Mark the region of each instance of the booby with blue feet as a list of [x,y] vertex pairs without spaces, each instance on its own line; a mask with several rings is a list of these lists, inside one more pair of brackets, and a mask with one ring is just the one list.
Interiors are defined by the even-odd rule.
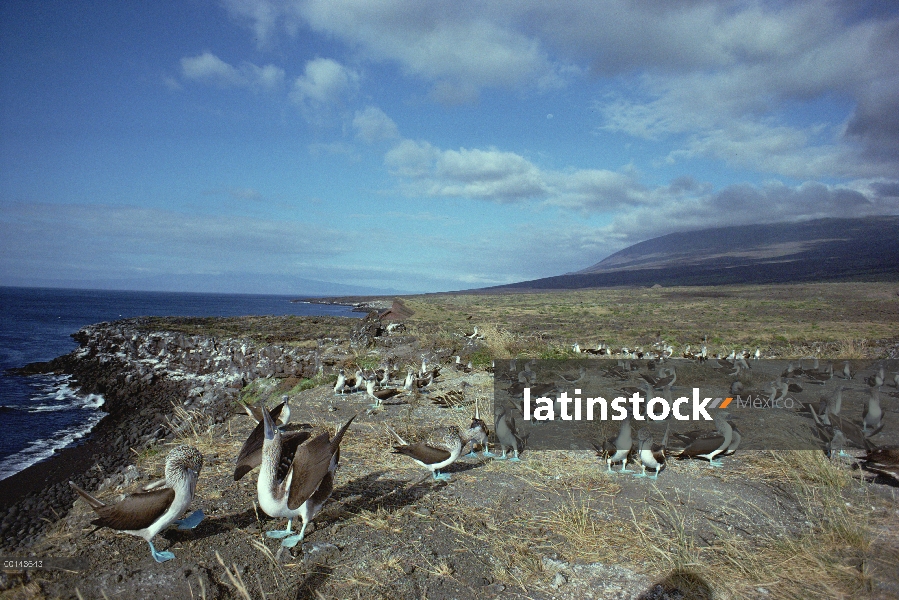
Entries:
[[128,495],[119,503],[108,505],[92,496],[70,481],[70,486],[90,505],[99,517],[91,522],[99,528],[106,527],[143,538],[149,544],[152,557],[159,563],[173,559],[175,555],[169,551],[157,551],[151,539],[171,524],[177,524],[180,529],[194,529],[203,519],[205,514],[199,509],[183,520],[178,519],[187,509],[194,497],[198,477],[203,465],[202,455],[195,447],[180,444],[170,452],[166,460],[164,480],[146,487],[155,489]]
[[[264,411],[264,440],[257,489],[260,508],[272,518],[288,518],[286,529],[266,532],[267,537],[282,539],[281,546],[289,548],[295,547],[303,539],[308,524],[318,513],[333,491],[334,477],[339,461],[339,445],[355,416],[340,428],[332,440],[326,431],[298,446],[291,462],[284,475],[280,478],[282,445],[281,433],[274,425],[269,413]],[[298,534],[293,533],[292,524],[297,517],[302,519],[302,528]]]
[[482,449],[482,457],[489,458],[497,456],[489,451],[489,430],[485,422],[480,418],[479,409],[479,403],[476,398],[475,405],[475,414],[469,426],[468,436],[473,444],[470,452],[465,457],[476,457],[474,445],[479,445]]
[[417,463],[430,471],[434,480],[450,481],[452,477],[448,474],[439,472],[453,463],[462,455],[463,446],[468,444],[463,440],[459,428],[455,426],[437,428],[430,432],[424,441],[409,444],[387,425],[388,429],[399,442],[400,446],[394,446],[394,453],[402,454],[411,458]]

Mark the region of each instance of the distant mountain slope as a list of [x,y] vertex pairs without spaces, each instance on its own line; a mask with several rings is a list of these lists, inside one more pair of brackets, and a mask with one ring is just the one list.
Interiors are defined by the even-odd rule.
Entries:
[[823,219],[804,222],[716,228],[698,231],[675,233],[641,242],[613,254],[591,267],[574,273],[495,287],[489,289],[564,289],[634,285],[705,285],[778,283],[843,280],[899,280],[899,216],[881,216],[858,219]]

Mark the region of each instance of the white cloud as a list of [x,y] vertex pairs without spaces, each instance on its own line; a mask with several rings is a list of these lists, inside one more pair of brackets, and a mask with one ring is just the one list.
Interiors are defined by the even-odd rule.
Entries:
[[[706,57],[672,54],[673,63],[650,57],[637,72],[622,80],[631,83],[630,94],[614,93],[598,100],[597,107],[604,118],[603,128],[674,145],[667,158],[674,160],[697,157],[718,159],[737,167],[792,177],[856,177],[893,174],[899,162],[895,135],[879,133],[898,129],[894,120],[899,96],[899,42],[897,19],[850,19],[838,3],[799,3],[775,8],[757,5],[738,6],[703,10],[678,10],[686,35],[704,39],[696,47],[707,44]],[[621,49],[626,53],[635,44],[646,44],[650,52],[677,47],[672,38],[647,39],[638,34]],[[816,103],[830,103],[841,108],[810,124],[805,114],[816,115]],[[624,63],[605,56],[599,69],[620,73]],[[855,104],[854,113],[845,130],[843,124]]]
[[599,169],[585,169],[564,171],[544,170],[519,154],[494,148],[478,149],[441,150],[424,141],[403,140],[385,154],[385,163],[391,173],[404,181],[407,193],[438,197],[483,199],[502,203],[536,201],[581,211],[602,211],[653,201],[632,174]]
[[482,150],[478,149],[439,150],[427,143],[404,140],[385,155],[385,162],[393,175],[408,179],[413,191],[431,196],[478,198],[504,202],[513,202],[545,197],[546,191],[539,169],[520,155],[495,149]]
[[360,111],[356,111],[352,124],[353,127],[356,132],[356,137],[368,143],[372,143],[383,140],[395,139],[400,136],[395,122],[380,109],[374,106],[370,106]]
[[775,180],[760,186],[739,183],[715,191],[710,184],[683,176],[661,186],[648,186],[640,180],[640,174],[630,167],[617,171],[599,169],[579,169],[559,170],[542,169],[519,154],[493,149],[441,150],[426,142],[403,140],[384,156],[388,170],[402,181],[405,193],[412,196],[460,198],[498,202],[530,202],[545,209],[558,208],[585,216],[596,214],[614,215],[610,226],[594,232],[591,244],[603,244],[617,248],[670,232],[729,225],[743,225],[831,217],[854,217],[899,213],[899,180],[891,178],[866,179],[835,186],[809,180],[793,187]]
[[[550,89],[588,71],[599,77],[600,87],[625,87],[632,92],[598,98],[605,129],[666,142],[659,159],[709,158],[770,174],[804,178],[824,175],[853,178],[890,175],[899,167],[897,108],[899,93],[899,20],[889,11],[867,14],[852,2],[828,1],[775,3],[705,0],[686,2],[655,1],[632,3],[573,0],[562,3],[510,0],[486,4],[467,0],[450,3],[423,0],[387,0],[375,3],[364,0],[224,0],[230,14],[250,27],[259,39],[268,40],[306,28],[341,41],[362,60],[397,64],[403,72],[431,84],[431,98],[445,104],[472,102],[487,87]],[[798,123],[795,117],[820,102],[832,102],[841,106],[817,123]]]
[[[687,3],[655,1],[630,3],[577,0],[560,4],[521,0],[484,4],[465,0],[448,4],[415,0],[226,0],[225,5],[233,16],[249,24],[258,37],[269,39],[278,32],[295,33],[302,25],[340,40],[363,59],[396,63],[404,72],[432,83],[431,98],[448,105],[473,101],[484,87],[555,87],[589,69],[609,86],[623,86],[633,92],[602,97],[597,102],[606,129],[666,142],[673,147],[658,159],[712,158],[740,168],[799,178],[831,176],[854,178],[890,175],[899,165],[897,102],[899,95],[899,19],[887,13],[864,18],[854,2],[768,4],[703,0]],[[842,107],[818,123],[796,124],[794,117],[805,109],[813,115],[816,102],[832,102]]]
[[518,30],[501,15],[509,8],[512,15],[519,13],[517,8],[467,3],[422,2],[418,0],[391,0],[376,3],[360,0],[337,2],[325,0],[296,1],[254,0],[226,0],[225,5],[231,15],[249,26],[261,42],[268,44],[278,31],[296,32],[302,24],[318,32],[340,39],[366,59],[397,63],[407,73],[434,83],[433,98],[453,104],[476,97],[479,89],[485,87],[507,87],[524,84],[543,89],[562,86],[565,74],[571,71],[572,66],[552,62],[538,39]]
[[198,81],[222,87],[243,87],[255,89],[273,90],[282,86],[284,79],[284,71],[280,68],[273,65],[267,65],[260,67],[248,62],[243,62],[239,67],[235,67],[223,61],[211,52],[207,51],[200,55],[192,57],[185,57],[181,59],[182,76],[187,79]]
[[306,62],[304,74],[295,80],[291,94],[291,98],[299,104],[321,106],[325,106],[336,103],[346,94],[354,90],[358,86],[359,74],[332,59],[324,58],[317,58]]

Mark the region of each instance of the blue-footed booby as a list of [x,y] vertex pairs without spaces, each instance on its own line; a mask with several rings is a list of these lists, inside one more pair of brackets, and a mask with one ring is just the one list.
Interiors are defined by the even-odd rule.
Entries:
[[839,376],[840,377],[847,380],[852,380],[852,375],[850,363],[848,360],[844,362],[843,367]]
[[365,389],[369,376],[366,375],[364,369],[357,369],[355,377],[354,389],[353,390],[354,392],[358,392]]
[[813,435],[822,443],[824,452],[827,457],[831,458],[835,449],[838,451],[838,456],[847,456],[843,448],[846,444],[846,438],[839,426],[829,422],[825,423],[816,411],[812,408],[809,412],[813,419],[814,423],[812,430]]
[[708,460],[710,465],[714,467],[721,466],[720,460],[716,462],[715,457],[727,451],[731,444],[733,437],[733,431],[732,426],[726,421],[729,414],[723,411],[719,411],[713,418],[717,432],[723,436],[723,440],[720,446],[716,449],[708,452],[695,455],[700,458],[704,458]]
[[611,467],[612,463],[622,462],[622,467],[619,473],[632,473],[633,471],[626,469],[628,459],[631,453],[633,444],[632,435],[632,427],[630,421],[630,414],[628,417],[622,421],[619,432],[616,438],[610,438],[604,441],[602,445],[593,444],[596,450],[599,455],[605,457],[607,465],[608,472],[614,472]]
[[866,383],[871,387],[875,387],[879,388],[883,385],[885,378],[884,368],[883,365],[880,365],[876,373],[872,375],[866,379]]
[[159,563],[175,558],[171,551],[160,552],[155,549],[151,538],[171,524],[178,524],[180,529],[194,529],[204,518],[203,512],[199,509],[183,520],[177,520],[188,507],[194,496],[198,477],[203,465],[202,455],[196,448],[186,445],[180,445],[171,450],[166,459],[164,482],[149,486],[157,489],[132,494],[116,504],[107,505],[92,496],[70,481],[70,486],[88,503],[98,516],[92,523],[98,527],[107,527],[140,537],[148,542],[153,558]]
[[404,381],[403,388],[406,391],[412,391],[415,382],[415,378],[412,368],[408,369],[406,377]]
[[342,367],[338,373],[338,377],[336,382],[334,388],[335,395],[342,394],[344,393],[347,386],[347,383],[345,371]]
[[[264,438],[259,478],[257,484],[259,507],[272,518],[289,518],[286,529],[265,532],[269,538],[282,538],[282,546],[292,548],[303,539],[308,524],[317,514],[333,491],[334,477],[339,461],[339,447],[343,437],[355,417],[351,417],[337,432],[332,440],[326,431],[298,446],[284,477],[279,478],[282,448],[282,435],[275,427],[267,411],[264,415]],[[303,523],[299,534],[294,534],[291,528],[292,521],[299,516]]]
[[[479,402],[477,398],[475,401],[475,414],[469,426],[468,435],[472,443],[478,445],[482,448],[482,457],[487,458],[497,456],[489,451],[489,430],[485,422],[480,418],[479,409]],[[470,457],[476,456],[473,444],[471,451],[465,456]]]
[[374,381],[372,380],[367,383],[367,393],[368,397],[375,401],[373,403],[370,407],[372,409],[377,409],[381,407],[383,401],[391,398],[403,392],[396,388],[385,388],[377,390],[374,389]]
[[[694,431],[677,435],[679,439],[687,444],[678,456],[679,460],[697,458],[702,458],[708,460],[710,465],[716,467],[721,466],[720,462],[714,459],[719,455],[723,455],[731,449],[734,441],[733,429],[727,420],[731,415],[725,411],[718,411],[713,418],[715,426],[715,431]],[[739,446],[739,439],[735,442]],[[737,447],[733,447],[734,452]]]
[[652,433],[648,426],[642,427],[638,432],[638,453],[641,464],[642,472],[634,474],[638,477],[645,477],[647,468],[652,468],[655,472],[653,479],[657,479],[659,472],[666,466],[666,449],[670,427],[670,422],[666,428],[662,443],[658,445],[653,443],[653,438]]
[[884,425],[883,420],[884,414],[880,404],[880,387],[870,388],[870,397],[863,409],[862,418],[862,429],[866,437],[870,437],[875,435],[880,432]]
[[494,415],[494,422],[495,432],[501,451],[501,455],[496,456],[496,460],[503,460],[507,459],[507,453],[512,450],[513,456],[509,460],[513,462],[520,462],[519,454],[524,450],[528,436],[522,436],[518,429],[512,406],[497,406]]
[[451,481],[451,475],[439,471],[455,462],[462,455],[463,446],[469,445],[463,440],[460,431],[456,426],[443,427],[432,430],[424,441],[410,444],[403,440],[388,424],[387,428],[399,442],[400,446],[394,446],[394,453],[402,454],[410,457],[417,463],[427,468],[432,474],[434,480]]
[[[264,437],[264,418],[257,425],[247,438],[238,455],[233,480],[237,481],[262,463],[262,454]],[[311,436],[309,431],[291,431],[282,433],[281,440],[281,455],[280,476],[282,479],[290,465],[298,446]],[[268,412],[273,422],[277,419],[280,406],[276,406]]]

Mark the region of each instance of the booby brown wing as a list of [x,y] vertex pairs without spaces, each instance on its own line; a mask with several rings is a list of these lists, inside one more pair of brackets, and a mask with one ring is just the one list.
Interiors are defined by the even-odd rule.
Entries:
[[873,445],[867,438],[861,427],[847,419],[829,412],[828,416],[831,422],[842,431],[846,439],[857,447],[869,450],[873,448]]
[[899,466],[899,447],[892,446],[894,447],[876,447],[870,450],[864,458],[865,461],[874,462],[884,465]]
[[282,437],[282,451],[277,473],[277,479],[279,482],[284,480],[291,467],[297,451],[301,444],[311,437],[311,432],[305,431],[301,432],[292,432],[287,434]]
[[677,458],[682,459],[693,458],[703,454],[707,454],[716,450],[723,444],[725,437],[719,434],[714,434],[707,437],[700,437],[695,440],[680,452]]
[[639,373],[640,377],[642,378],[648,383],[652,386],[655,387],[657,383],[658,379],[654,376],[642,373]]
[[324,484],[333,486],[333,474],[329,472],[331,463],[334,456],[339,462],[339,446],[348,428],[354,419],[355,415],[346,423],[342,426],[333,439],[329,439],[327,431],[298,447],[292,461],[291,469],[293,474],[287,504],[289,509],[294,510],[315,494]]
[[[261,464],[262,456],[262,449],[264,438],[264,425],[261,421],[247,439],[240,451],[234,473],[234,480],[238,481],[249,472]],[[287,461],[288,466],[298,446],[311,436],[308,431],[282,433],[282,462]],[[279,466],[279,480],[284,478]],[[277,417],[270,411],[273,421]]]
[[423,442],[419,442],[414,444],[393,447],[396,453],[403,454],[420,461],[426,465],[435,464],[445,461],[451,457],[451,453],[445,450],[429,446]]
[[322,480],[317,490],[312,494],[311,499],[316,505],[322,504],[325,501],[331,496],[334,486],[334,475],[330,470]]
[[[262,408],[258,406],[245,405],[245,409],[250,416],[258,423],[262,421]],[[269,411],[274,423],[276,422],[285,404],[284,401]]]
[[94,506],[97,500],[73,484],[71,484],[76,491],[91,504],[94,511],[98,514],[99,518],[92,521],[93,525],[119,530],[140,530],[149,526],[165,513],[175,499],[175,491],[169,487],[147,492],[139,492],[128,496],[120,502],[112,505]]
[[318,489],[324,477],[328,472],[333,454],[331,447],[328,433],[325,432],[307,442],[298,448],[292,462],[291,469],[292,475],[287,505],[289,509],[294,510],[304,503]]
[[373,392],[374,396],[379,399],[384,400],[389,399],[401,393],[401,390],[394,388],[385,388],[387,389],[378,390]]
[[657,444],[652,444],[650,448],[653,458],[660,464],[664,464],[666,461],[666,449],[664,446]]

